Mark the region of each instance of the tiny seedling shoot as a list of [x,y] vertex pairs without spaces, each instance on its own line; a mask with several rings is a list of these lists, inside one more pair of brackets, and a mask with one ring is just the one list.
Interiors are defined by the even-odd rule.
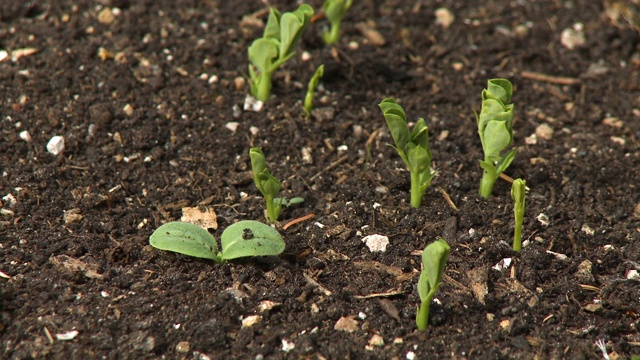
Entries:
[[302,203],[304,199],[300,197],[295,197],[289,200],[285,198],[275,198],[281,187],[280,183],[275,177],[271,175],[266,165],[266,161],[262,150],[258,147],[250,148],[250,156],[254,182],[257,188],[265,199],[267,211],[267,217],[270,222],[276,222],[280,215],[283,204],[286,207],[296,204]]
[[524,218],[525,208],[526,182],[521,179],[515,179],[512,185],[511,192],[512,198],[514,202],[514,208],[515,224],[514,233],[513,250],[517,252],[521,252],[522,227]]
[[395,144],[394,147],[404,162],[411,175],[411,194],[410,203],[412,207],[419,208],[421,204],[423,194],[430,185],[433,175],[430,168],[431,162],[431,153],[429,145],[429,135],[428,128],[423,118],[419,119],[410,133],[407,123],[405,112],[401,106],[396,103],[393,99],[387,98],[379,104]]
[[304,101],[304,110],[306,115],[309,116],[313,108],[313,99],[315,91],[319,83],[320,79],[324,73],[324,65],[320,65],[316,70],[309,82],[306,94]]
[[295,54],[293,50],[301,38],[310,21],[314,11],[312,7],[306,4],[301,4],[296,11],[282,14],[276,9],[271,6],[263,36],[253,41],[248,50],[250,83],[251,94],[259,100],[267,101],[270,96],[272,85],[272,76],[278,68]]
[[284,240],[278,231],[267,225],[256,221],[246,220],[233,224],[224,230],[221,236],[221,247],[219,251],[217,241],[207,230],[194,224],[183,222],[172,222],[164,224],[154,231],[149,240],[151,245],[158,249],[171,251],[194,257],[210,259],[216,262],[221,262],[242,257],[278,255],[284,250],[285,246]]
[[345,14],[352,4],[352,0],[325,0],[323,7],[323,11],[330,24],[330,28],[329,31],[324,31],[322,35],[325,44],[330,45],[336,43],[339,39],[342,20]]
[[444,239],[441,238],[425,247],[422,254],[422,260],[423,268],[418,283],[418,292],[421,302],[416,318],[416,323],[419,331],[425,331],[428,325],[430,304],[437,290],[441,283],[445,267],[450,251],[450,247]]
[[480,162],[483,172],[479,192],[482,197],[486,199],[491,195],[494,185],[500,174],[508,168],[515,156],[515,148],[504,153],[505,149],[511,144],[513,138],[512,123],[514,115],[513,111],[514,105],[510,103],[512,95],[512,85],[510,81],[505,79],[490,79],[488,83],[488,87],[482,91],[482,108],[480,114],[476,114],[478,130],[484,153],[484,160]]

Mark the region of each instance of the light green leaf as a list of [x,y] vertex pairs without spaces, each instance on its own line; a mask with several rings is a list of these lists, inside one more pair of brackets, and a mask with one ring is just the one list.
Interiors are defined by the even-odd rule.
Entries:
[[491,161],[496,161],[500,160],[500,152],[510,144],[512,140],[512,134],[507,128],[506,123],[501,121],[493,120],[488,122],[484,133],[485,159]]
[[280,23],[281,13],[274,7],[269,8],[269,16],[266,24],[264,29],[263,38],[270,39],[280,40]]
[[263,256],[276,255],[281,254],[285,247],[285,243],[278,231],[267,225],[256,221],[246,220],[233,224],[224,230],[221,236],[222,254],[222,260],[228,260],[242,257],[253,256]]
[[156,229],[150,237],[150,245],[158,249],[171,251],[195,257],[218,260],[218,252],[215,238],[206,230],[199,226],[190,223],[182,222],[171,222],[163,225]]
[[418,146],[413,143],[409,143],[408,147],[407,156],[409,163],[411,172],[423,173],[426,170],[430,168],[431,160],[431,155],[429,151],[421,146]]
[[503,173],[510,165],[514,159],[516,154],[516,149],[512,149],[502,157],[502,158],[498,163],[497,169],[496,170],[498,174]]
[[405,113],[402,107],[396,103],[394,99],[388,98],[382,101],[379,105],[382,111],[391,134],[397,149],[405,153],[407,144],[410,139],[410,133],[407,125]]
[[307,4],[301,4],[296,11],[284,13],[280,19],[280,58],[290,57],[293,53],[292,49],[296,46],[303,34],[310,21],[310,19],[314,12],[313,8]]
[[263,38],[259,38],[254,41],[248,50],[249,61],[256,67],[261,75],[271,75],[269,74],[273,69],[273,64],[278,58],[278,43],[276,40]]
[[426,274],[425,276],[426,280],[429,284],[428,290],[429,290],[428,294],[434,294],[441,283],[444,271],[450,252],[450,247],[444,239],[441,238],[430,244],[423,250],[422,257],[423,268],[422,272]]
[[513,91],[511,82],[509,80],[501,78],[497,78],[495,79],[489,79],[487,89],[482,93],[483,99],[494,99],[498,100],[504,104],[510,103]]

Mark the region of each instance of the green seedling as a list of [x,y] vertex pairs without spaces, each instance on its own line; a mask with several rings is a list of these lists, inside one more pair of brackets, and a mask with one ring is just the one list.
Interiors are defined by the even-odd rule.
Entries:
[[302,203],[304,199],[300,197],[295,197],[289,200],[285,198],[275,198],[281,187],[280,183],[275,177],[271,175],[267,167],[264,155],[262,151],[259,147],[250,148],[250,156],[254,182],[256,186],[265,199],[268,219],[272,222],[276,222],[280,215],[282,207],[283,206],[287,207],[296,204]]
[[432,300],[436,292],[442,281],[444,271],[450,252],[450,247],[444,239],[441,238],[425,247],[422,254],[422,261],[423,267],[417,286],[421,304],[418,310],[416,318],[416,323],[419,331],[423,331],[427,329],[429,316],[429,308]]
[[171,222],[158,227],[150,237],[150,245],[158,249],[171,251],[194,257],[210,259],[216,262],[221,262],[242,257],[278,255],[284,250],[285,246],[284,240],[278,231],[267,225],[256,221],[245,220],[233,224],[224,230],[221,236],[221,247],[219,251],[216,240],[207,230],[194,224],[183,222]]
[[295,54],[293,50],[301,38],[309,23],[314,11],[312,7],[306,4],[301,4],[296,11],[282,14],[275,8],[270,8],[269,16],[262,37],[255,40],[248,49],[250,84],[251,94],[259,100],[267,101],[270,96],[272,85],[272,76],[277,69]]
[[511,192],[512,199],[514,200],[514,208],[515,224],[514,233],[513,250],[517,252],[521,252],[522,227],[524,218],[525,208],[526,184],[525,180],[519,179],[515,179],[512,185]]
[[312,110],[313,106],[313,99],[315,91],[319,83],[320,79],[324,73],[324,65],[320,65],[316,70],[309,82],[304,102],[304,110],[306,115],[309,116]]
[[322,35],[325,44],[330,45],[336,43],[339,39],[342,20],[345,14],[352,4],[352,0],[325,0],[323,7],[323,11],[330,24],[330,31],[324,31]]
[[514,105],[510,103],[512,95],[512,85],[510,81],[505,79],[490,79],[488,83],[488,87],[482,91],[482,108],[480,114],[476,114],[479,135],[481,140],[484,153],[484,160],[480,162],[483,172],[479,192],[482,197],[486,199],[491,195],[494,185],[500,174],[506,170],[515,157],[515,148],[503,153],[511,143],[513,138],[512,123],[514,115],[513,111]]
[[395,144],[394,147],[404,162],[411,175],[411,198],[410,203],[412,207],[419,208],[421,203],[422,197],[427,188],[430,186],[433,175],[430,168],[431,162],[431,153],[429,145],[429,135],[428,128],[423,118],[419,119],[410,132],[407,124],[405,112],[401,106],[396,103],[393,99],[387,98],[379,104]]

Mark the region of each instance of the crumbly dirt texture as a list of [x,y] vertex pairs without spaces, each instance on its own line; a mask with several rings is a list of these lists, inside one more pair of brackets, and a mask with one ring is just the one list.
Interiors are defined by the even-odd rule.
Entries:
[[[637,1],[448,1],[418,0],[356,1],[344,19],[342,37],[334,47],[324,46],[320,36],[328,21],[317,18],[308,29],[293,58],[275,74],[272,97],[259,112],[243,109],[248,92],[247,47],[261,34],[267,11],[261,1],[132,0],[24,1],[0,1],[0,276],[0,357],[7,359],[411,359],[574,359],[629,358],[640,353],[640,186],[640,9]],[[199,207],[218,222],[210,231],[218,240],[224,228],[240,219],[265,221],[263,201],[251,179],[248,151],[254,145],[263,148],[271,172],[283,182],[282,196],[302,196],[306,202],[284,209],[278,228],[288,245],[281,256],[237,260],[219,264],[151,248],[149,235],[164,222],[180,220],[183,208]],[[522,253],[511,251],[514,220],[509,181],[500,180],[488,201],[478,195],[483,155],[474,117],[488,78],[505,77],[514,83],[516,159],[505,174],[528,181]],[[390,144],[392,140],[377,104],[391,96],[403,106],[411,123],[424,116],[430,131],[435,178],[419,209],[409,207],[409,174]],[[440,236],[451,245],[451,255],[425,333],[415,329],[421,249]],[[320,63],[326,65],[311,119],[301,111],[307,82]],[[386,252],[371,252],[362,239],[373,234],[388,236]],[[64,150],[56,156],[46,149],[53,136],[64,137]],[[281,11],[295,10],[294,1],[274,1]],[[315,216],[283,229],[289,221],[311,214]],[[323,1],[309,2],[318,11]]]

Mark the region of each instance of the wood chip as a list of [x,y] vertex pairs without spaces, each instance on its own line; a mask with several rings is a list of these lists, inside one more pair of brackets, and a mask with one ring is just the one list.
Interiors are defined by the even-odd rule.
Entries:
[[77,259],[71,257],[66,255],[60,255],[58,256],[52,256],[49,258],[49,262],[61,270],[64,270],[72,273],[75,272],[80,272],[84,275],[89,278],[96,279],[104,279],[104,275],[98,273],[99,265],[93,262],[87,262]]
[[191,223],[206,229],[210,228],[214,229],[218,228],[217,220],[217,216],[213,208],[207,207],[183,207],[182,210],[183,216],[181,217],[181,221]]
[[355,25],[356,29],[360,31],[363,36],[373,45],[378,46],[382,46],[386,44],[386,40],[382,34],[375,29],[375,23],[369,22],[363,22]]

